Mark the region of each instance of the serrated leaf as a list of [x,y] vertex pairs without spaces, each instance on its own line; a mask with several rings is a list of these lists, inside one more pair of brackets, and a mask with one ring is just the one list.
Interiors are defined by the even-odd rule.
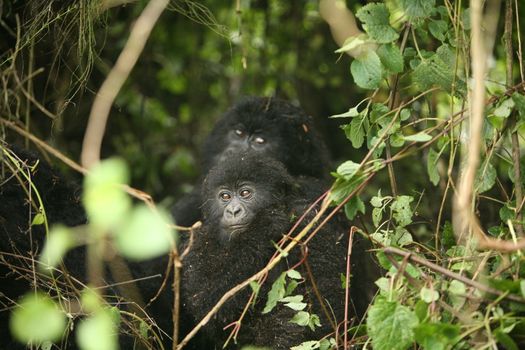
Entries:
[[351,121],[350,126],[350,132],[347,136],[350,140],[352,142],[352,146],[355,148],[360,148],[362,145],[364,141],[365,132],[364,127],[364,119],[366,118],[364,115],[357,118],[355,118]]
[[344,178],[346,180],[351,180],[358,171],[359,170],[360,164],[349,160],[350,161],[345,161],[345,162],[338,166],[337,171],[336,169],[337,174]]
[[439,182],[440,178],[439,173],[437,169],[437,163],[439,159],[439,153],[437,152],[432,148],[430,148],[428,153],[427,156],[427,173],[431,182],[435,187]]
[[459,326],[446,323],[423,323],[414,328],[416,342],[426,350],[443,350],[448,349],[459,340],[460,330]]
[[415,313],[406,307],[395,302],[390,302],[379,296],[369,310],[367,320],[367,327],[369,336],[371,337],[374,350],[405,350],[414,342],[414,328],[418,325],[419,321]]
[[71,235],[70,229],[64,226],[54,226],[51,230],[47,239],[45,243],[44,248],[40,257],[40,261],[43,263],[43,269],[49,269],[56,266],[60,263],[67,252],[70,249],[74,246],[74,241]]
[[119,252],[124,256],[130,259],[137,260],[144,260],[159,256],[170,251],[175,238],[175,232],[167,226],[171,223],[169,215],[160,210],[154,212],[143,203],[135,208],[129,215],[128,219],[120,225],[116,231],[116,246]]
[[406,141],[415,142],[426,142],[432,139],[432,136],[427,134],[424,132],[419,132],[419,133],[407,136],[403,136]]
[[385,4],[377,3],[369,3],[356,12],[356,17],[358,17],[363,24],[364,29],[372,39],[379,43],[388,43],[398,39],[399,35],[390,25],[389,19],[390,15],[388,9]]
[[412,236],[409,231],[404,228],[404,227],[399,226],[395,228],[395,236],[393,240],[397,246],[402,247],[413,243],[413,239]]
[[480,194],[491,189],[495,184],[497,176],[497,172],[493,165],[489,162],[485,161],[482,165],[477,172],[474,186],[477,193]]
[[66,317],[65,313],[61,311],[54,301],[47,295],[31,293],[23,297],[18,306],[13,312],[9,323],[12,334],[19,341],[25,344],[32,342],[36,343],[59,340],[63,334],[66,327]]
[[374,226],[377,227],[378,227],[380,222],[382,219],[382,208],[374,208],[372,212],[372,217]]
[[465,93],[466,89],[465,83],[460,80],[455,80],[453,71],[448,64],[446,64],[438,55],[434,55],[419,64],[413,71],[412,74],[413,79],[420,89],[426,90],[434,86],[437,86],[448,92],[452,92],[453,83],[456,82],[456,92],[463,94]]
[[446,37],[445,35],[447,31],[448,27],[447,22],[446,22],[442,20],[431,20],[428,25],[429,30],[430,32],[434,37],[442,42],[445,41]]
[[439,294],[436,290],[423,287],[420,291],[420,299],[427,303],[431,303],[438,300],[439,298]]
[[354,60],[351,65],[351,72],[355,82],[359,87],[366,89],[374,89],[378,88],[382,78],[382,67],[381,62],[377,54],[373,51],[369,51]]
[[410,204],[413,200],[413,197],[409,196],[399,196],[392,202],[391,208],[394,212],[393,216],[396,221],[398,225],[403,227],[406,226],[412,222],[412,209],[410,208]]
[[294,317],[289,321],[292,323],[299,324],[297,325],[303,326],[307,326],[309,323],[310,319],[310,315],[308,312],[304,311],[301,311],[294,315]]
[[401,0],[400,3],[405,13],[409,19],[425,18],[430,16],[435,6],[435,0]]
[[346,216],[349,220],[353,220],[359,211],[360,212],[365,215],[365,207],[364,203],[359,196],[355,195],[357,196],[352,197],[345,205],[344,207],[344,211]]
[[403,72],[403,56],[398,46],[394,44],[390,43],[391,44],[380,45],[376,52],[378,56],[379,56],[380,60],[383,65],[389,72],[394,74]]
[[286,272],[283,272],[274,282],[269,292],[268,293],[267,302],[264,309],[263,309],[262,313],[265,314],[271,311],[277,304],[279,300],[283,298],[285,294]]
[[515,104],[514,99],[510,98],[507,98],[498,104],[498,106],[494,109],[493,114],[498,117],[502,118],[506,118],[510,115]]
[[302,278],[301,274],[296,270],[288,270],[287,272],[287,276],[292,279],[301,280]]

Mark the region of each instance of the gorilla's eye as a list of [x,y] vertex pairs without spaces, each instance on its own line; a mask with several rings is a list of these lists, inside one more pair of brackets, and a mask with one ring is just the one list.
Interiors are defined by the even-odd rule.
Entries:
[[231,194],[227,192],[224,191],[219,193],[219,197],[224,201],[229,201],[231,198]]
[[264,138],[260,137],[256,137],[255,140],[256,143],[261,144],[265,143],[267,141]]
[[246,199],[251,197],[252,193],[251,191],[247,189],[242,189],[244,190],[241,190],[239,194],[240,194],[241,197]]
[[236,135],[240,137],[243,137],[244,136],[244,132],[242,130],[238,129],[236,129],[235,132]]

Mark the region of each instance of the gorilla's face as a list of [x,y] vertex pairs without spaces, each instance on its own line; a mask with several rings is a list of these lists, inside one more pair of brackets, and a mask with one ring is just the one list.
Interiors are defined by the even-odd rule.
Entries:
[[276,212],[285,212],[287,205],[286,195],[292,186],[292,179],[281,164],[273,159],[251,152],[245,153],[234,153],[213,168],[205,179],[202,194],[204,199],[203,210],[205,224],[220,232],[221,240],[230,241],[250,235],[254,232],[260,232],[265,229],[260,226],[268,225],[276,216]]
[[257,215],[267,208],[273,206],[272,196],[263,185],[250,182],[242,182],[229,185],[222,185],[214,191],[215,195],[215,204],[217,216],[217,222],[220,228],[222,238],[229,240],[234,239],[239,235],[243,234],[250,230],[257,218]]
[[223,161],[233,153],[240,152],[253,152],[257,154],[261,154],[276,159],[281,160],[277,150],[282,149],[281,145],[280,135],[270,135],[269,131],[264,129],[251,130],[251,129],[242,124],[238,124],[231,127],[227,134],[223,137],[226,139],[224,143],[226,146],[223,151],[218,154],[216,158],[215,165]]

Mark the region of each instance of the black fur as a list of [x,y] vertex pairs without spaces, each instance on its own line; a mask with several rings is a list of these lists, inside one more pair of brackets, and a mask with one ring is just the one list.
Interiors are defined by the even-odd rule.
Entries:
[[[302,175],[325,180],[329,174],[330,159],[326,146],[315,129],[312,118],[301,109],[286,101],[270,97],[248,97],[236,104],[221,117],[205,141],[202,152],[202,169],[204,176],[215,165],[226,158],[230,152],[247,151],[275,159],[281,162],[292,176],[298,176]],[[201,219],[202,215],[198,206],[201,202],[200,195],[200,188],[198,184],[193,191],[179,200],[173,208],[173,213],[176,223],[183,226],[189,226]],[[260,146],[251,139],[257,135],[265,141]],[[243,136],[239,138],[234,134],[236,130],[243,131]]]
[[[276,250],[272,242],[278,242],[292,225],[291,217],[300,215],[312,198],[304,199],[304,187],[308,182],[303,178],[301,183],[289,175],[283,165],[276,161],[253,153],[241,155],[231,155],[210,171],[203,184],[204,212],[204,226],[195,233],[195,240],[191,251],[184,261],[182,291],[183,307],[193,318],[195,324],[219,301],[223,294],[264,267]],[[322,327],[316,332],[289,322],[295,312],[280,304],[270,314],[262,315],[268,291],[275,278],[302,259],[299,249],[295,249],[290,255],[271,271],[254,307],[250,309],[242,324],[237,345],[230,344],[230,348],[240,348],[244,345],[266,346],[272,349],[287,349],[308,340],[316,340],[333,331],[328,320],[320,308],[320,304],[313,292],[310,278],[301,284],[294,294],[303,294],[308,305],[308,310],[320,316]],[[322,230],[308,245],[308,262],[320,291],[329,304],[340,323],[343,319],[344,307],[344,291],[341,287],[340,273],[344,273],[346,261],[346,225],[333,224]],[[249,181],[255,185],[256,193],[262,189],[274,195],[257,199],[263,203],[249,227],[246,231],[225,240],[218,222],[220,214],[215,206],[216,189],[228,183],[244,183]],[[208,342],[205,346],[199,343],[199,348],[220,349],[230,331],[223,331],[223,327],[238,319],[247,301],[251,291],[247,288],[225,304],[214,318],[207,324],[202,332]],[[308,276],[304,263],[298,268],[304,277]]]

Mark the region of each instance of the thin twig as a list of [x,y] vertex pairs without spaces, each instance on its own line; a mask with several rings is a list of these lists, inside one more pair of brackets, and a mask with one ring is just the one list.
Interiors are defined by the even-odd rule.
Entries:
[[465,284],[485,292],[505,298],[509,300],[521,303],[525,303],[525,299],[519,296],[513,294],[509,294],[485,285],[449,270],[411,253],[394,247],[387,247],[382,250],[386,255],[393,254],[403,257],[411,262],[424,266],[438,273],[459,281]]
[[349,239],[347,253],[346,270],[345,293],[345,300],[344,323],[344,350],[348,350],[348,313],[350,302],[350,288],[351,266],[351,255],[352,251],[353,239],[354,234],[358,227],[352,226],[349,233]]

